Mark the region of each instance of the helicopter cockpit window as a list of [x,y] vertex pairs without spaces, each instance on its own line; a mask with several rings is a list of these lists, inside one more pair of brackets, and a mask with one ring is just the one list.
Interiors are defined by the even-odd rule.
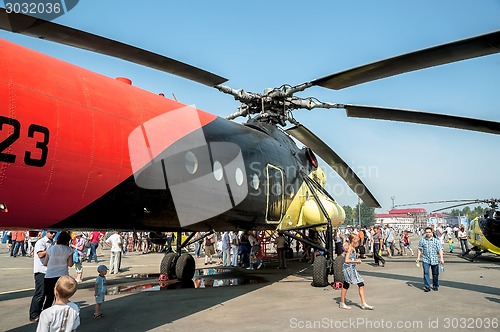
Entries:
[[272,193],[278,196],[282,194],[282,188],[281,183],[277,182],[276,182],[271,189],[274,192]]
[[259,183],[260,184],[259,178],[257,174],[254,174],[252,178],[251,185],[256,191],[259,187]]
[[189,151],[186,153],[185,160],[185,165],[186,169],[190,174],[194,174],[197,171],[198,167],[198,162],[197,158],[193,152]]
[[215,161],[213,167],[213,173],[216,180],[219,181],[223,178],[223,169],[222,165],[219,161]]
[[242,170],[238,167],[235,171],[235,179],[238,186],[241,186],[243,182],[243,174]]

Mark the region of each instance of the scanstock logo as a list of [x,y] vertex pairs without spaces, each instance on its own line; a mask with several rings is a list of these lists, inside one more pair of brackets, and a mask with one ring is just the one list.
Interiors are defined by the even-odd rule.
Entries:
[[169,112],[149,120],[133,130],[128,139],[130,157],[136,183],[140,188],[156,190],[168,188],[171,193],[179,221],[181,226],[185,227],[208,219],[229,210],[241,202],[248,194],[247,178],[241,149],[237,144],[226,142],[207,142],[198,113],[195,107],[187,106]]
[[[78,4],[79,0],[40,0],[36,1],[18,0],[3,0],[5,11],[8,13],[24,14],[33,17],[49,21],[53,20],[63,15],[73,9]],[[24,22],[22,24],[26,25],[30,22]],[[15,27],[19,29],[23,27]]]

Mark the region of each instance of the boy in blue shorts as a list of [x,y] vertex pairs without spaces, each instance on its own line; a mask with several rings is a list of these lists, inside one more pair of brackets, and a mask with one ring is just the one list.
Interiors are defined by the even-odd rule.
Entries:
[[103,317],[103,316],[100,310],[101,305],[104,301],[106,292],[106,276],[108,269],[105,265],[101,265],[96,269],[99,274],[96,279],[95,286],[95,294],[96,304],[95,311],[93,317],[98,319]]

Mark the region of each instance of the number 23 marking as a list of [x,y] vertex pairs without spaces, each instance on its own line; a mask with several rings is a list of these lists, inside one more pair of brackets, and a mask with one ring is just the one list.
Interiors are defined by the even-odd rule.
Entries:
[[[29,166],[42,167],[46,164],[48,154],[49,132],[48,128],[35,124],[30,124],[28,128],[28,137],[33,138],[36,132],[43,134],[43,140],[36,142],[35,148],[40,150],[41,152],[39,159],[32,158],[32,151],[25,151],[24,158],[24,163]],[[0,131],[4,125],[13,127],[13,133],[1,142],[0,140],[0,162],[14,163],[16,159],[16,155],[4,152],[9,147],[17,140],[20,138],[21,125],[19,121],[15,119],[0,116]]]

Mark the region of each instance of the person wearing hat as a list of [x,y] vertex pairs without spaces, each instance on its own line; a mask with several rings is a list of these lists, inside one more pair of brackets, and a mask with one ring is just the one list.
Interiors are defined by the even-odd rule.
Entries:
[[82,281],[83,273],[83,267],[82,263],[84,255],[85,249],[85,240],[82,232],[77,232],[75,236],[75,244],[71,246],[76,250],[76,252],[74,258],[75,267],[76,273],[76,279],[77,283],[81,283],[83,280]]
[[93,317],[97,319],[102,318],[102,313],[100,309],[101,305],[104,301],[107,288],[106,285],[106,276],[108,269],[105,265],[100,265],[97,269],[98,275],[96,279],[95,286],[95,296],[96,304],[95,311]]

